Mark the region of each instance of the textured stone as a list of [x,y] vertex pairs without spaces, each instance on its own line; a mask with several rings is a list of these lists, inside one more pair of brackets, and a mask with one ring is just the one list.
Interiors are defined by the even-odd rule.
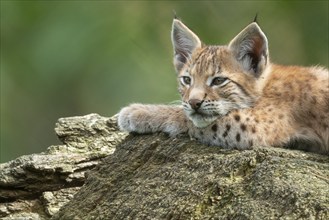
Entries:
[[329,219],[329,155],[320,155],[301,151],[258,146],[252,150],[241,151],[233,150],[224,150],[219,147],[203,146],[187,137],[171,138],[164,134],[136,135],[128,135],[117,130],[116,117],[107,118],[94,114],[85,116],[59,119],[55,129],[63,144],[49,147],[46,153],[24,156],[4,164],[0,164],[0,218],[5,219],[164,219]]
[[88,174],[87,182],[76,195],[60,212],[55,215],[54,219],[180,219],[329,219],[329,160],[328,156],[314,154],[298,151],[284,149],[259,147],[252,150],[241,151],[233,150],[224,150],[217,147],[203,146],[186,138],[172,139],[161,133],[151,135],[131,135],[118,147],[114,154],[106,158],[102,164]]
[[69,201],[85,181],[85,172],[91,169],[101,163],[101,159],[113,153],[117,144],[123,140],[126,134],[118,131],[116,123],[116,117],[110,118],[102,117],[96,114],[92,114],[81,117],[61,118],[56,124],[55,130],[63,145],[50,146],[47,151],[39,154],[25,155],[7,163],[0,164],[0,217],[7,219],[47,219],[57,212],[62,205]]

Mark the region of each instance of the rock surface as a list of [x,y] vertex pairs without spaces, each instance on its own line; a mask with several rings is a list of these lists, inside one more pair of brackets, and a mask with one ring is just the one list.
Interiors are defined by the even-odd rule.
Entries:
[[127,134],[118,131],[115,117],[111,118],[102,117],[96,114],[92,114],[84,116],[59,119],[56,125],[55,130],[63,145],[51,146],[44,153],[22,156],[14,160],[7,163],[0,164],[0,219],[48,219],[59,210],[59,208],[69,201],[85,182],[85,172],[91,169],[101,163],[101,159],[113,153],[118,143],[122,141]]
[[243,151],[229,150],[201,145],[186,137],[170,138],[164,134],[140,135],[130,135],[117,131],[116,118],[104,118],[94,114],[89,116],[60,119],[56,126],[56,131],[64,145],[50,147],[47,152],[39,155],[24,156],[8,163],[0,165],[0,217],[7,219],[15,219],[19,216],[26,216],[21,219],[104,219],[329,219],[329,156],[300,151],[266,147],[258,147],[252,150]]

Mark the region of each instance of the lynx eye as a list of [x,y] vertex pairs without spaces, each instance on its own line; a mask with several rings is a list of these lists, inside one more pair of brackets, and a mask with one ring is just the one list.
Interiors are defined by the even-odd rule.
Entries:
[[188,85],[192,84],[191,83],[191,78],[188,76],[182,76],[181,79],[183,83],[183,84]]
[[212,81],[210,86],[222,86],[226,85],[229,81],[227,78],[223,77],[215,77]]

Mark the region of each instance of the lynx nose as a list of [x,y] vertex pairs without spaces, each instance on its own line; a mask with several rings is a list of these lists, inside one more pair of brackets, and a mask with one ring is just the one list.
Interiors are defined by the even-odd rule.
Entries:
[[192,109],[197,110],[200,108],[203,102],[202,100],[196,99],[192,99],[187,102],[190,104],[190,105]]

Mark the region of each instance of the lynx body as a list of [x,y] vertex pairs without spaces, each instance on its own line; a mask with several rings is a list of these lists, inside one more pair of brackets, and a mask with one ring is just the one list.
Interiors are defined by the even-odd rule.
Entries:
[[269,59],[268,42],[266,36],[255,21],[243,29],[227,46],[205,46],[194,33],[179,20],[174,19],[172,27],[172,40],[174,51],[174,65],[178,76],[179,90],[182,100],[182,106],[153,105],[133,104],[122,109],[119,114],[118,124],[122,130],[139,133],[165,132],[172,136],[185,133],[203,143],[228,148],[246,149],[256,146],[288,147],[292,145],[296,148],[325,154],[329,154],[329,74],[327,69],[319,67],[282,66],[271,63]]

